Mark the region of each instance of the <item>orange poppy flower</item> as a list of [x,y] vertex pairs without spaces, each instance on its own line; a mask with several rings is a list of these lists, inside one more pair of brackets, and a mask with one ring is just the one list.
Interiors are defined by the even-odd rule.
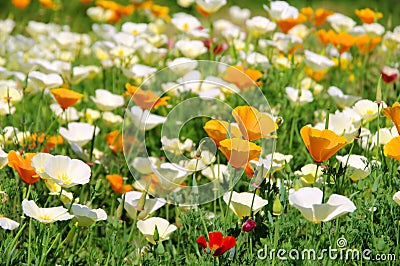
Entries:
[[319,41],[324,45],[332,44],[333,45],[338,49],[340,53],[343,53],[349,50],[355,43],[355,37],[347,33],[342,32],[342,33],[337,34],[332,30],[327,31],[325,30],[319,30],[316,34]]
[[309,21],[312,22],[313,20],[313,14],[314,12],[312,7],[303,7],[305,8],[301,8],[301,10],[300,10],[302,14],[306,16]]
[[295,26],[304,22],[307,20],[307,17],[304,15],[300,13],[297,18],[290,18],[283,20],[277,22],[278,27],[286,34],[291,29]]
[[246,175],[250,178],[252,178],[254,174],[254,169],[251,165],[249,161],[246,165],[245,170]]
[[146,2],[138,3],[134,3],[134,5],[136,8],[145,9],[150,9],[153,4],[154,6],[154,2],[152,1],[144,1]]
[[151,14],[158,18],[160,18],[166,21],[166,22],[170,22],[170,16],[168,15],[169,11],[169,7],[165,6],[156,5],[152,5],[150,9]]
[[47,139],[46,148],[49,149],[53,149],[56,145],[60,145],[60,144],[64,143],[64,139],[60,136],[49,136]]
[[399,134],[400,134],[400,103],[397,102],[393,104],[392,107],[388,107],[383,109],[383,114],[387,117],[393,122],[396,127]]
[[160,106],[167,106],[168,104],[167,100],[171,97],[168,96],[162,97],[161,98],[156,95],[151,91],[149,90],[145,91],[143,90],[139,87],[133,86],[128,83],[125,86],[127,90],[131,95],[134,102],[143,109],[146,110],[154,109]]
[[130,185],[124,185],[122,176],[117,174],[112,174],[110,175],[106,175],[106,179],[110,182],[111,187],[113,191],[120,194],[124,194],[125,193],[133,190],[133,187]]
[[375,12],[368,8],[364,8],[366,9],[356,10],[355,9],[355,13],[360,19],[360,20],[367,24],[369,24],[373,23],[378,19],[382,18],[383,17],[382,13],[378,12]]
[[105,9],[108,9],[118,13],[121,14],[128,16],[132,14],[134,10],[134,6],[132,5],[130,5],[124,6],[113,1],[102,0],[96,2],[96,5]]
[[237,169],[245,167],[247,163],[251,160],[258,158],[261,152],[261,147],[249,141],[238,138],[230,138],[224,140],[220,142],[220,146],[219,148],[224,155],[228,160],[232,166]]
[[329,16],[334,14],[334,12],[332,11],[321,8],[320,8],[316,10],[314,14],[314,25],[317,26],[317,27],[322,25],[326,20]]
[[355,38],[355,44],[357,45],[358,49],[361,53],[366,54],[372,51],[376,46],[378,44],[381,42],[381,37],[373,37],[373,38],[367,35],[362,35]]
[[256,108],[248,106],[240,106],[235,108],[232,112],[232,114],[236,122],[237,122],[243,138],[250,141],[268,137],[268,135],[276,131],[277,126],[273,119],[269,115],[259,112]]
[[318,81],[322,80],[327,72],[327,70],[323,70],[316,72],[314,71],[310,68],[306,66],[305,65],[304,69],[308,77],[309,77],[318,82]]
[[323,29],[321,30],[319,30],[316,34],[318,39],[322,44],[326,46],[331,43],[333,39],[335,34],[334,31],[331,30],[327,31]]
[[345,137],[336,135],[333,131],[329,130],[323,130],[315,129],[309,126],[304,126],[300,131],[303,140],[310,154],[316,163],[320,163],[327,160],[348,143]]
[[261,82],[256,82],[262,77],[262,73],[260,71],[252,69],[248,69],[244,70],[242,66],[231,66],[226,69],[226,73],[224,77],[225,80],[234,84],[241,90],[243,90],[250,87],[254,87],[256,85],[261,85]]
[[59,104],[64,110],[72,106],[79,100],[83,97],[83,94],[67,89],[63,88],[57,88],[59,89],[54,89],[50,91],[52,93],[56,100]]
[[35,148],[37,143],[41,143],[46,142],[46,146],[44,150],[44,152],[48,152],[49,150],[54,148],[55,146],[63,143],[64,141],[64,139],[60,136],[45,136],[45,134],[43,133],[33,133],[29,138],[29,140],[31,143],[29,147],[31,148]]
[[122,135],[118,130],[115,130],[107,134],[106,135],[106,141],[110,149],[115,153],[123,150]]
[[220,142],[220,141],[224,140],[228,138],[229,138],[228,133],[230,129],[230,133],[231,137],[236,138],[240,138],[241,136],[240,130],[236,127],[231,125],[229,129],[229,124],[229,123],[225,121],[219,120],[210,120],[203,127],[206,132],[211,139],[215,142],[218,147]]
[[39,0],[40,4],[45,8],[50,9],[57,10],[61,7],[59,5],[53,2],[53,0]]
[[27,184],[32,184],[40,180],[40,177],[36,173],[31,165],[31,161],[32,157],[36,155],[36,153],[26,153],[24,158],[18,153],[14,151],[10,151],[8,154],[8,165],[16,170],[23,181]]
[[341,33],[332,35],[332,43],[339,51],[339,53],[343,53],[348,51],[355,43],[355,37],[347,33],[343,32],[342,32]]
[[17,8],[22,9],[26,7],[30,4],[30,0],[12,0],[11,3]]
[[400,136],[397,136],[389,141],[384,147],[384,155],[387,157],[392,158],[400,162]]
[[[162,186],[156,174],[149,174],[151,175],[146,175],[141,177],[134,185],[135,189],[139,190],[140,191],[146,191],[150,194],[155,195],[161,195],[161,194],[166,192],[164,188]],[[183,185],[183,184],[184,183],[180,184]]]
[[92,2],[92,0],[81,0],[79,1],[83,4],[88,4]]

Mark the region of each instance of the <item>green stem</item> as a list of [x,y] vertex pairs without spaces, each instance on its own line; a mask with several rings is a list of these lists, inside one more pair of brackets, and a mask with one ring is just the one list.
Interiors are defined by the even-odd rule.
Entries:
[[33,219],[29,218],[29,222],[28,239],[28,257],[27,264],[30,265],[31,265],[31,248],[32,232],[32,220]]

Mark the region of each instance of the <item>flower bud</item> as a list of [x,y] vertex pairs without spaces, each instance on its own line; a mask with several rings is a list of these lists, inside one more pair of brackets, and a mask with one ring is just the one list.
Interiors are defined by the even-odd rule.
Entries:
[[242,229],[242,231],[245,232],[249,232],[253,230],[256,226],[257,225],[255,221],[250,218],[243,224]]

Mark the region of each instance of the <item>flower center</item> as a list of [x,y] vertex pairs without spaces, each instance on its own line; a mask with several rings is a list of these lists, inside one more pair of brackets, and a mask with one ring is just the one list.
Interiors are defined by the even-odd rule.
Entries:
[[71,184],[72,180],[71,179],[66,173],[62,173],[62,174],[58,176],[58,179],[62,181],[63,181],[63,183],[67,185],[70,184]]
[[48,216],[50,215],[45,214],[43,215],[38,216],[39,219],[48,221],[53,219],[51,218],[53,217]]

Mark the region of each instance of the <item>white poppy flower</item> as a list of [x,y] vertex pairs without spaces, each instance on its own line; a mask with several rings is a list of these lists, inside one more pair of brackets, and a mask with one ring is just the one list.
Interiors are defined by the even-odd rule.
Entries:
[[178,40],[180,41],[176,42],[175,47],[186,57],[191,58],[195,58],[207,52],[207,48],[205,46],[203,42],[196,40]]
[[13,230],[19,227],[19,223],[0,214],[0,227],[5,230]]
[[289,193],[289,203],[293,206],[299,210],[306,219],[315,223],[326,222],[331,220],[346,213],[353,212],[357,209],[353,202],[346,197],[341,195],[333,194],[329,197],[327,203],[322,203],[323,199],[323,192],[318,188],[303,187],[296,191],[292,190]]
[[330,86],[328,90],[328,94],[332,97],[338,106],[343,108],[344,107],[349,107],[355,103],[357,101],[361,99],[361,97],[360,96],[346,95],[342,92],[342,90],[337,87],[333,86]]
[[294,104],[298,105],[302,105],[313,101],[314,100],[312,92],[310,90],[300,89],[301,90],[297,89],[291,87],[287,87],[285,88],[287,96]]
[[371,23],[369,24],[363,24],[362,28],[363,27],[366,33],[367,34],[372,37],[377,37],[383,35],[384,32],[385,34],[385,29],[381,24],[377,23]]
[[213,22],[213,28],[215,32],[220,34],[221,33],[226,30],[229,30],[234,28],[237,29],[241,29],[235,25],[231,22],[227,20],[223,19],[219,19]]
[[92,140],[93,136],[93,132],[95,131],[95,135],[99,134],[100,129],[96,126],[96,130],[94,126],[87,123],[77,122],[72,122],[68,124],[68,129],[61,127],[59,130],[60,135],[70,143],[74,143],[80,147],[84,146],[87,143]]
[[104,9],[101,7],[95,6],[97,7],[91,7],[86,10],[86,14],[94,21],[99,22],[104,22],[108,21],[112,17],[114,13],[112,10],[108,9]]
[[314,94],[314,95],[318,95],[323,89],[323,86],[319,84],[312,79],[308,77],[307,77],[303,79],[300,84],[300,88],[303,89],[312,90]]
[[99,70],[98,67],[92,66],[75,66],[77,67],[73,67],[71,75],[68,76],[68,80],[74,85],[79,83],[83,80],[91,76],[93,76],[97,74]]
[[177,58],[174,59],[174,60],[167,62],[167,66],[176,74],[180,76],[182,76],[190,72],[196,68],[198,64],[198,62],[189,58],[181,57]]
[[289,5],[287,2],[283,1],[271,1],[270,3],[270,7],[266,6],[268,5],[263,5],[264,9],[268,12],[271,18],[272,19],[276,21],[287,20],[285,19],[293,18],[293,19],[297,18],[299,14],[298,9],[294,7]]
[[256,37],[256,38],[269,32],[271,32],[275,30],[276,26],[277,25],[273,22],[264,17],[260,16],[256,16],[246,21],[246,26],[251,34]]
[[[263,175],[266,177],[270,170],[273,173],[282,169],[286,166],[284,165],[289,163],[293,157],[292,155],[286,155],[276,152],[274,152],[274,153],[266,155],[265,158],[259,158],[259,161],[251,160],[250,163],[253,167],[258,169],[260,170],[258,171],[263,171]],[[261,170],[258,168],[262,167],[265,169]]]
[[[323,174],[322,169],[321,167],[318,167],[318,172],[317,169],[317,165],[315,164],[305,164],[299,171],[295,171],[294,174],[301,177],[300,178],[300,179],[303,183],[308,184],[314,184],[314,180],[318,181],[319,179],[322,175]],[[316,174],[316,178],[315,176]]]
[[6,102],[0,101],[0,116],[4,116],[6,115],[13,114],[16,110],[16,108],[14,107],[10,107],[10,105]]
[[378,105],[377,103],[370,100],[364,99],[357,101],[354,106],[353,109],[355,111],[361,116],[364,122],[369,122],[375,119],[378,115]]
[[137,222],[137,226],[139,230],[146,238],[149,242],[155,245],[156,243],[154,240],[154,236],[155,228],[157,227],[159,238],[157,242],[161,242],[165,240],[169,239],[170,234],[178,228],[175,225],[171,224],[166,220],[162,218],[157,217],[153,217],[145,220],[140,220]]
[[219,10],[222,6],[226,5],[227,1],[225,0],[196,0],[196,4],[201,7],[201,9],[207,12],[208,13],[214,13]]
[[302,39],[303,40],[310,34],[310,30],[306,25],[302,24],[298,24],[289,30],[288,33],[289,35],[298,37]]
[[342,32],[347,32],[353,28],[356,24],[356,22],[352,19],[351,18],[339,13],[333,13],[335,14],[329,16],[327,19],[331,26],[335,31],[339,33]]
[[15,26],[16,23],[11,19],[7,18],[9,19],[1,20],[0,21],[0,36],[4,36],[10,34],[13,30]]
[[177,4],[182,7],[186,8],[188,7],[196,1],[194,0],[177,0]]
[[305,50],[305,57],[304,61],[306,65],[314,71],[317,72],[328,69],[329,68],[333,66],[334,66],[334,62],[328,58],[324,56],[317,54],[308,50]]
[[400,33],[396,33],[389,31],[387,31],[383,37],[383,43],[386,48],[391,51],[398,49],[400,45]]
[[53,112],[57,118],[60,122],[75,121],[79,119],[79,115],[77,109],[71,106],[64,110],[63,110],[61,106],[57,103],[54,103],[50,105],[50,108]]
[[250,17],[251,13],[249,9],[245,8],[241,9],[240,7],[236,6],[231,6],[229,9],[229,13],[231,20],[237,24],[241,25]]
[[353,154],[349,155],[342,156],[336,155],[336,159],[341,162],[341,163],[344,168],[347,164],[348,169],[347,172],[349,174],[349,178],[353,181],[358,181],[359,179],[363,179],[368,176],[371,172],[370,163],[369,165],[368,160],[366,157],[358,155]]
[[138,49],[138,54],[145,64],[150,65],[155,65],[162,60],[167,54],[168,50],[165,48],[158,48],[151,44],[149,44],[142,46],[141,49]]
[[140,64],[135,64],[129,69],[122,68],[122,70],[125,76],[130,79],[143,78],[147,77],[155,73],[158,70],[155,68]]
[[177,13],[172,17],[171,22],[174,27],[180,31],[185,32],[199,28],[201,25],[200,21],[195,17],[187,14],[185,13]]
[[51,177],[47,176],[44,166],[47,159],[54,157],[55,156],[48,153],[39,153],[32,157],[31,164],[37,174],[43,179],[48,179]]
[[348,31],[348,33],[354,36],[361,36],[366,34],[366,32],[364,28],[362,27],[364,26],[356,26],[354,27]]
[[181,166],[177,164],[173,163],[162,163],[155,173],[158,178],[159,181],[162,188],[168,191],[174,190],[176,188],[182,183],[191,172],[186,170]]
[[215,164],[212,166],[210,166],[202,170],[201,173],[210,180],[214,181],[212,180],[218,179],[221,184],[225,180],[228,173],[228,167],[227,165],[219,164]]
[[39,87],[37,88],[43,89],[47,88],[49,89],[58,87],[62,86],[63,82],[63,81],[60,75],[55,73],[49,74],[45,74],[37,71],[33,71],[28,74],[28,86]]
[[140,23],[124,22],[126,23],[122,24],[121,30],[122,32],[129,33],[135,36],[143,33],[147,30],[148,26],[148,24],[144,23]]
[[150,130],[160,124],[163,124],[167,119],[168,118],[156,115],[150,113],[149,110],[143,110],[138,106],[133,106],[131,109],[127,114],[131,115],[132,122],[138,127],[142,130]]
[[[249,216],[251,207],[252,205],[253,214],[255,214],[265,206],[268,204],[268,200],[263,200],[260,196],[256,195],[253,193],[246,192],[238,193],[234,191],[233,190],[229,208],[241,219],[246,216]],[[223,195],[223,199],[226,204],[228,204],[231,193],[230,190]],[[254,198],[254,203],[253,200],[253,196]]]
[[[85,205],[78,204],[74,203],[71,207],[71,212],[74,216],[75,217],[73,218],[77,220],[79,226],[89,226],[98,221],[107,219],[107,215],[105,211],[102,209],[91,209]],[[67,203],[66,206],[69,207],[71,203]]]
[[[371,142],[370,150],[377,146],[377,142],[379,145],[385,145],[391,140],[395,137],[399,136],[398,132],[395,126],[391,129],[387,128],[380,128],[379,131],[375,133],[371,138],[370,140]],[[378,133],[379,132],[379,144],[378,142]]]
[[[125,194],[125,198],[124,207],[128,214],[128,216],[134,219],[138,218],[140,220],[146,219],[149,215],[153,213],[160,208],[166,204],[166,200],[162,198],[149,198],[148,194],[146,197],[145,202],[142,210],[139,210],[138,209],[138,205],[141,198],[144,192],[130,191],[126,193]],[[118,200],[121,201],[121,199]]]
[[44,35],[48,34],[52,32],[57,32],[61,30],[61,26],[53,23],[45,23],[33,21],[29,21],[28,24],[25,29],[30,35],[34,37],[38,37],[40,35]]
[[171,152],[177,155],[183,154],[186,151],[191,151],[193,147],[194,142],[190,139],[186,139],[184,143],[183,142],[182,144],[178,138],[168,139],[168,138],[164,136],[161,138],[162,148],[163,150]]
[[124,100],[123,96],[114,94],[106,90],[102,89],[98,89],[95,91],[96,95],[95,97],[92,96],[90,97],[92,100],[101,111],[111,111],[115,109],[124,105]]
[[[55,73],[59,74],[63,76],[65,75],[69,75],[71,70],[71,64],[72,63],[59,60],[54,60],[50,61],[41,59],[35,59],[35,62],[38,67],[44,72],[42,73]],[[58,80],[55,76],[49,80]]]
[[61,206],[59,207],[43,208],[39,208],[33,200],[29,200],[25,199],[22,202],[22,207],[24,214],[28,216],[37,220],[42,223],[51,223],[57,221],[63,221],[72,219],[74,216],[69,214],[67,209]]
[[[334,132],[338,135],[343,135],[349,142],[353,141],[358,132],[358,128],[354,126],[353,122],[347,114],[342,112],[337,112],[334,114],[329,114],[329,118],[328,129],[333,131]],[[323,122],[315,124],[315,128],[322,130],[325,129],[325,124],[326,123]]]
[[[101,113],[97,110],[91,109],[92,108],[87,108],[79,112],[79,116],[87,121],[92,122],[100,118],[101,117]],[[104,115],[106,113],[105,111]]]
[[1,169],[8,164],[8,153],[4,152],[1,148],[0,146],[0,169]]
[[0,101],[2,101],[6,103],[10,102],[12,105],[21,101],[23,97],[23,93],[22,92],[18,87],[18,83],[12,80],[0,80]]
[[135,52],[135,50],[131,48],[124,45],[118,45],[111,49],[109,54],[116,58],[125,59],[132,56]]
[[400,191],[399,191],[395,193],[393,197],[393,199],[396,203],[400,205]]
[[255,52],[250,52],[246,54],[243,52],[244,53],[240,53],[245,60],[246,60],[249,65],[253,65],[256,66],[258,65],[264,68],[266,68],[270,67],[270,63],[268,57],[265,56],[265,55]]
[[132,165],[135,169],[137,171],[142,174],[147,175],[153,173],[153,168],[155,168],[159,166],[160,162],[158,158],[154,157],[136,157],[133,162],[133,165]]
[[47,158],[44,164],[44,168],[46,176],[62,187],[68,188],[77,185],[84,184],[88,183],[91,175],[91,169],[87,164],[82,161],[76,159],[72,159],[67,156],[57,155],[56,156]]
[[108,127],[113,127],[119,125],[123,122],[123,118],[120,116],[107,111],[103,113],[102,117],[104,124]]

